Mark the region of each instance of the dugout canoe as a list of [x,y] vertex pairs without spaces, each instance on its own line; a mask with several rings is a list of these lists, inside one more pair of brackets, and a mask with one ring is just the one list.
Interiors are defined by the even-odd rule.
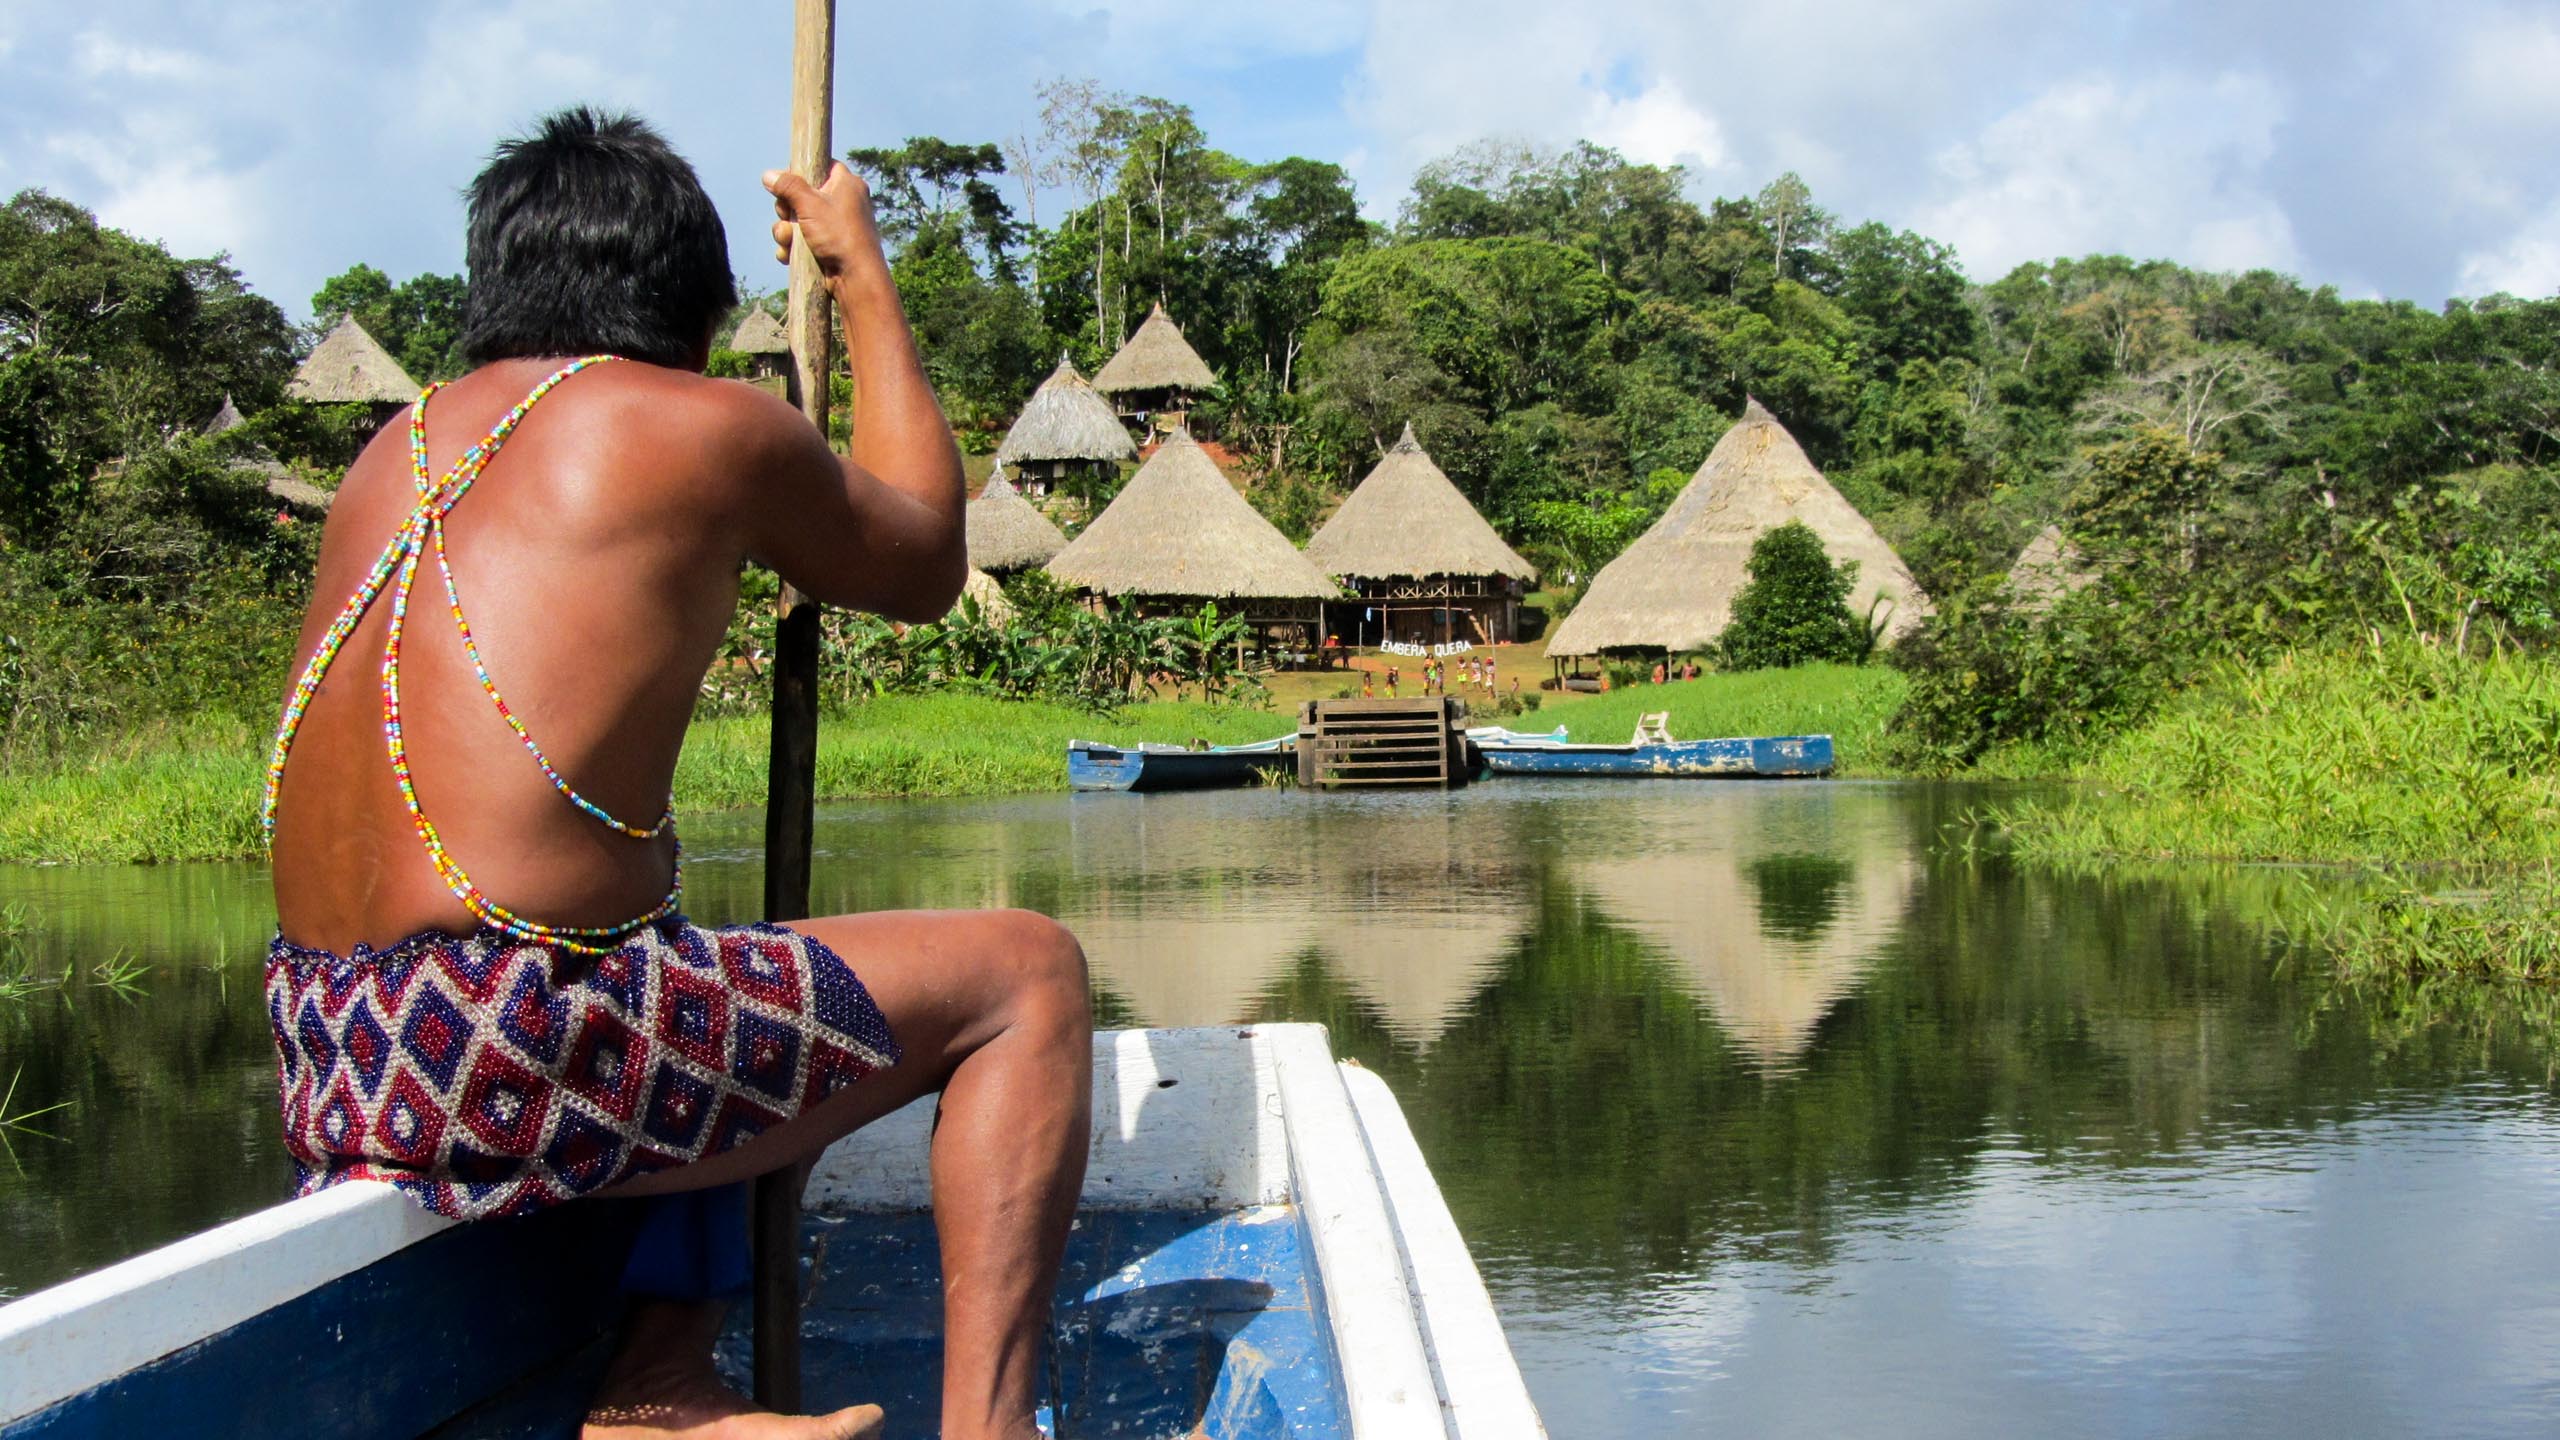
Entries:
[[[1372,1072],[1334,1061],[1321,1025],[1265,1025],[1097,1034],[1093,1151],[1054,1315],[1046,1420],[1052,1434],[1267,1440],[1532,1440],[1545,1435],[1478,1272],[1389,1090]],[[15,1440],[167,1434],[197,1437],[572,1437],[619,1308],[613,1287],[639,1206],[589,1200],[521,1219],[458,1225],[424,1213],[386,1185],[352,1182],[257,1214],[0,1307],[0,1436]],[[805,1225],[804,1392],[812,1410],[872,1400],[887,1405],[891,1436],[930,1436],[938,1420],[939,1278],[929,1210],[929,1098],[830,1148],[812,1177]],[[727,1359],[744,1363],[743,1328],[733,1324]]]
[[1495,774],[1675,778],[1800,778],[1827,775],[1834,767],[1833,743],[1829,734],[1600,745],[1563,743],[1535,736],[1476,741],[1484,771]]
[[1153,792],[1242,786],[1258,783],[1266,772],[1293,772],[1295,761],[1291,735],[1250,745],[1201,749],[1162,744],[1116,746],[1081,740],[1069,741],[1067,756],[1069,783],[1072,790]]

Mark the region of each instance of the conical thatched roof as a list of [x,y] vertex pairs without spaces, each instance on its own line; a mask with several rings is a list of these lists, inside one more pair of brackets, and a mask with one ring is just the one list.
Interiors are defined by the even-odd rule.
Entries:
[[733,333],[726,348],[749,354],[790,354],[789,339],[781,323],[760,304],[752,308]]
[[[1014,612],[1013,605],[1004,594],[999,583],[990,575],[973,565],[964,582],[962,600],[973,599],[978,603],[982,619],[990,624],[1001,626],[1010,621]],[[961,609],[961,600],[955,600],[953,607],[954,615]]]
[[1000,470],[965,508],[965,531],[968,562],[975,570],[990,572],[1016,570],[1044,564],[1066,547],[1068,541],[1058,527],[1020,495]]
[[333,503],[334,493],[297,478],[276,462],[268,461],[249,467],[261,475],[266,493],[286,505],[318,512],[326,512]]
[[305,360],[285,389],[289,399],[321,403],[409,404],[422,389],[351,315],[341,319]]
[[1208,390],[1217,386],[1216,376],[1195,352],[1159,303],[1092,380],[1093,388],[1105,394],[1164,389]]
[[2066,596],[2092,583],[2097,577],[2076,549],[2070,546],[2057,525],[2048,525],[2031,540],[2013,563],[2008,575],[2008,584],[2021,605],[2032,610],[2044,610]]
[[998,459],[1007,463],[1069,461],[1119,462],[1136,459],[1137,449],[1111,408],[1065,357],[1025,405],[997,452]]
[[1333,598],[1340,592],[1275,527],[1249,505],[1188,433],[1176,431],[1136,473],[1107,508],[1049,563],[1048,572],[1065,583],[1109,595],[1284,599]]
[[1746,583],[1750,552],[1761,533],[1800,520],[1819,536],[1833,561],[1858,561],[1857,580],[1847,603],[1862,618],[1880,595],[1887,642],[1898,638],[1930,612],[1929,601],[1900,559],[1873,526],[1826,481],[1783,426],[1753,399],[1660,521],[1594,577],[1583,599],[1557,629],[1547,649],[1554,656],[1586,655],[1620,647],[1696,651],[1718,639],[1730,616],[1732,601]]
[[220,435],[247,423],[233,398],[226,393],[221,408],[203,430],[206,435]]
[[1400,439],[1309,542],[1305,554],[1327,575],[1350,578],[1375,579],[1497,575],[1533,580],[1536,569],[1505,543],[1420,446],[1408,422]]

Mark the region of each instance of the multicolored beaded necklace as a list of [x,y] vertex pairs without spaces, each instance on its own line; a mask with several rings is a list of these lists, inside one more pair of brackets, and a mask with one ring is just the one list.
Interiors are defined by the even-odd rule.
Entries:
[[418,501],[324,635],[286,703],[265,778],[260,825],[272,844],[277,804],[289,750],[315,691],[370,606],[396,574],[380,672],[386,751],[405,807],[440,878],[482,924],[512,936],[579,954],[608,954],[614,940],[677,911],[682,889],[682,845],[676,841],[674,878],[664,898],[648,912],[620,925],[600,927],[551,925],[529,920],[488,898],[449,853],[419,802],[406,750],[399,685],[399,658],[410,597],[421,559],[431,547],[464,651],[484,692],[555,790],[585,814],[621,834],[645,841],[673,833],[674,815],[672,794],[654,825],[644,828],[621,821],[578,792],[554,766],[500,693],[481,656],[462,606],[446,547],[444,521],[529,411],[553,388],[583,369],[615,359],[610,355],[593,355],[574,361],[545,378],[438,480],[429,469],[425,430],[425,406],[443,383],[428,386],[410,410],[410,460]]

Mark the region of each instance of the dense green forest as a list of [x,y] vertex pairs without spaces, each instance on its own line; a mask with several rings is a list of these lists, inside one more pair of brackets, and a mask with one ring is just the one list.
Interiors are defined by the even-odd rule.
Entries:
[[[2208,666],[2309,643],[2543,649],[2560,621],[2560,301],[2491,297],[2443,306],[2352,299],[2266,271],[2231,276],[2106,255],[2039,263],[1975,284],[1937,240],[1832,214],[1791,174],[1750,195],[1699,202],[1688,176],[1586,144],[1555,152],[1483,143],[1425,167],[1387,225],[1368,221],[1342,168],[1302,157],[1255,163],[1216,149],[1184,105],[1056,82],[1033,129],[1002,144],[917,137],[850,152],[874,183],[899,282],[933,376],[966,443],[985,449],[1062,350],[1090,369],[1159,301],[1226,382],[1197,420],[1248,459],[1254,503],[1302,538],[1410,419],[1447,473],[1555,582],[1588,576],[1650,523],[1752,394],[1904,552],[1940,613],[1893,657],[1916,681],[1898,729],[1910,763],[1963,764],[2008,741],[2080,742],[2135,719]],[[271,455],[325,482],[362,434],[356,418],[279,402],[293,359],[339,314],[354,313],[421,381],[451,372],[463,282],[352,266],[311,297],[313,327],[298,328],[221,260],[185,260],[102,226],[70,200],[27,191],[0,212],[0,713],[11,742],[130,722],[168,705],[262,714],[281,664],[312,528],[278,512],[240,460]],[[2056,603],[2025,604],[1997,582],[2023,543],[2058,522],[2091,583]],[[200,432],[228,396],[252,422],[217,438]]]

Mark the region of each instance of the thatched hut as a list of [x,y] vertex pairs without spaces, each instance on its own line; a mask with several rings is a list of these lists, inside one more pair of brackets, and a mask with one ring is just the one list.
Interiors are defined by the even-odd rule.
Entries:
[[1266,631],[1291,634],[1297,644],[1310,642],[1324,601],[1338,597],[1339,589],[1241,496],[1189,433],[1177,430],[1136,473],[1107,508],[1047,564],[1049,574],[1093,597],[1131,596],[1155,613],[1187,611],[1210,599]]
[[954,601],[952,613],[957,615],[966,601],[975,601],[983,620],[992,625],[1004,626],[1015,612],[1012,603],[1005,595],[998,580],[973,564],[965,580],[961,597]]
[[752,371],[747,379],[779,394],[788,386],[792,363],[789,339],[780,321],[761,305],[752,306],[728,339],[725,348],[746,355]]
[[[325,515],[334,499],[334,494],[297,476],[260,444],[235,442],[230,452],[234,469],[254,476],[269,495],[289,510],[309,516]],[[202,431],[207,437],[224,435],[247,424],[232,397],[225,395],[222,407]]]
[[1384,640],[1441,644],[1461,638],[1483,644],[1515,639],[1520,602],[1536,570],[1504,541],[1432,460],[1407,423],[1401,437],[1309,542],[1305,553],[1319,570],[1342,581],[1354,596],[1328,613],[1328,631],[1355,645]]
[[1020,495],[1005,477],[1001,465],[979,494],[965,508],[965,531],[968,560],[974,570],[998,575],[1045,564],[1067,546],[1067,539],[1055,524]]
[[287,398],[313,403],[366,405],[382,419],[414,401],[422,389],[389,353],[350,315],[339,320],[301,365],[286,387]]
[[1799,520],[1819,535],[1831,559],[1859,565],[1849,604],[1854,612],[1882,622],[1884,641],[1897,639],[1932,611],[1928,599],[1899,557],[1862,514],[1829,484],[1784,427],[1753,399],[1740,420],[1721,440],[1670,508],[1641,538],[1594,576],[1581,602],[1557,628],[1547,647],[1550,657],[1580,657],[1621,650],[1680,653],[1702,650],[1718,639],[1730,617],[1732,601],[1745,584],[1752,547],[1761,534]]
[[1159,302],[1093,379],[1093,386],[1121,416],[1154,415],[1159,429],[1178,428],[1177,416],[1186,414],[1199,397],[1217,387],[1217,378],[1187,341]]
[[1045,498],[1054,487],[1081,475],[1116,475],[1119,464],[1137,459],[1137,449],[1111,407],[1063,355],[1054,371],[1033,393],[997,451],[998,462],[1011,466],[1023,492],[1034,498]]
[[2063,598],[2093,583],[2098,577],[2083,555],[2065,539],[2058,525],[2046,525],[2021,552],[2008,572],[2007,583],[2019,607],[2038,612],[2048,609]]

